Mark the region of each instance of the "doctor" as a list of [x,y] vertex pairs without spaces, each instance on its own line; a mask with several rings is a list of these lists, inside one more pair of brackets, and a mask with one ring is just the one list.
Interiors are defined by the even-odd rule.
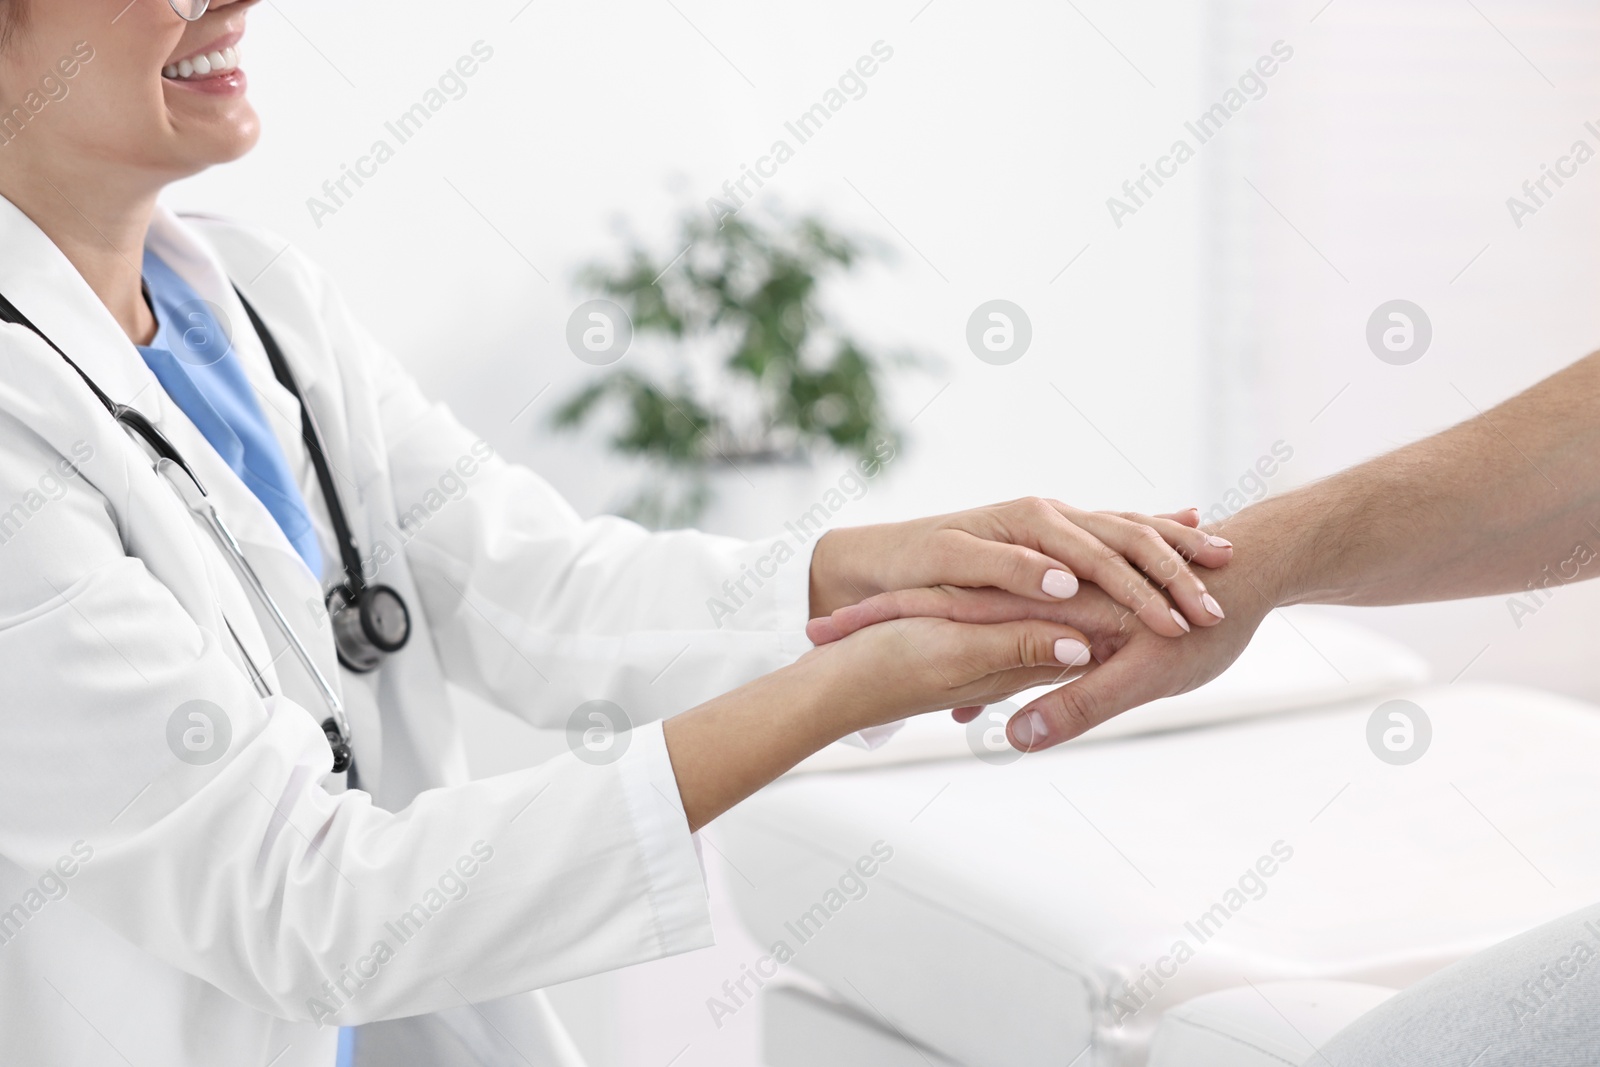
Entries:
[[[179,218],[156,205],[164,184],[242,155],[258,137],[238,53],[250,0],[29,0],[0,0],[0,760],[0,1064],[330,1067],[341,1027],[358,1025],[357,1062],[380,1064],[578,1063],[539,987],[709,944],[711,925],[693,831],[821,746],[912,714],[988,701],[1075,673],[1088,659],[1081,632],[1050,619],[981,627],[930,618],[872,627],[813,651],[804,623],[879,593],[949,583],[1058,603],[1088,582],[1167,640],[1218,622],[1223,611],[1184,560],[1220,567],[1231,547],[1177,521],[1091,513],[1036,499],[908,523],[830,532],[714,630],[704,602],[765,548],[687,531],[651,534],[614,517],[584,521],[536,474],[506,463],[435,403],[351,316],[327,278],[277,238],[227,221]],[[572,754],[520,772],[472,782],[445,691],[447,680],[578,741]]]

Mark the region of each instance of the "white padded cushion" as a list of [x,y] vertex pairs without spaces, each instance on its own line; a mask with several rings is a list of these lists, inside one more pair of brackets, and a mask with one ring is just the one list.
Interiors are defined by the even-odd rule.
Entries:
[[[1150,703],[1116,717],[1077,739],[1080,744],[1334,704],[1421,685],[1430,679],[1426,662],[1406,646],[1388,637],[1312,608],[1290,608],[1270,614],[1245,652],[1223,675],[1195,691]],[[905,721],[891,742],[871,751],[838,745],[820,751],[799,765],[798,771],[838,770],[971,756],[967,732],[947,715],[928,715]],[[1042,688],[1017,695],[1009,704],[1011,711],[1049,689]]]
[[[1367,746],[1367,722],[1379,698],[1336,708],[1055,750],[997,768],[974,758],[784,779],[719,821],[707,838],[737,871],[727,879],[742,918],[758,942],[794,953],[787,964],[894,1027],[963,1064],[1067,1064],[1087,1045],[1096,1051],[1078,1064],[1141,1064],[1152,1028],[1166,1008],[1211,991],[1279,979],[1328,978],[1403,987],[1452,961],[1600,898],[1600,850],[1576,847],[1600,821],[1600,715],[1590,705],[1528,689],[1460,684],[1410,693],[1433,720],[1432,748],[1408,767],[1382,763]],[[1233,909],[1229,895],[1279,840],[1294,853]],[[844,874],[880,840],[894,855],[857,888]],[[1221,905],[1201,944],[1188,924]],[[1178,941],[1192,942],[1192,956],[1174,968],[1170,958]],[[798,936],[794,922],[818,905],[823,915]],[[1128,984],[1143,979],[1144,994],[1130,1000]],[[1157,985],[1148,967],[1173,971]]]
[[1339,1031],[1395,994],[1396,990],[1368,984],[1327,981],[1289,981],[1226,990],[1202,996],[1171,1009],[1164,1016],[1153,1037],[1148,1067],[1300,1067]]

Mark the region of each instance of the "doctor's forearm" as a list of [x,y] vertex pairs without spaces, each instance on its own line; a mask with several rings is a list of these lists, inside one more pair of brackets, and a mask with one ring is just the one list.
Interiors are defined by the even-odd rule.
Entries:
[[1313,602],[1376,605],[1427,601],[1523,590],[1531,582],[1589,578],[1600,568],[1600,422],[1600,356],[1591,355],[1497,407],[1448,430],[1331,477],[1248,508],[1223,524],[1219,532],[1239,546],[1239,561],[1259,575],[1260,593],[1275,603]]
[[697,830],[813,753],[857,729],[838,715],[808,663],[801,662],[779,670],[667,720],[662,727],[690,831]]

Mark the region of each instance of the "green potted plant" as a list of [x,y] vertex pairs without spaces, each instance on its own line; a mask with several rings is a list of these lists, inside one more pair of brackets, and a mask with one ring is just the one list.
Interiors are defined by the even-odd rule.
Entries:
[[579,272],[580,284],[615,301],[630,317],[635,339],[664,340],[669,369],[658,375],[631,365],[611,371],[564,400],[552,418],[557,429],[576,430],[609,405],[617,415],[608,440],[615,452],[649,460],[652,472],[619,512],[655,528],[694,524],[712,502],[717,470],[748,482],[757,468],[802,467],[827,450],[863,458],[899,437],[885,412],[882,378],[886,364],[910,359],[877,355],[839,326],[822,306],[820,288],[829,275],[851,271],[868,256],[864,247],[813,216],[763,223],[733,215],[717,221],[692,211],[681,220],[678,257],[662,257],[633,241],[621,265],[595,263]]

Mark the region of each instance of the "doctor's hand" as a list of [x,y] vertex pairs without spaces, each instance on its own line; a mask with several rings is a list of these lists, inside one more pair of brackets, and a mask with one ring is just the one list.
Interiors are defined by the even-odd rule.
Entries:
[[808,673],[828,696],[828,702],[852,732],[919,714],[1003,700],[1023,690],[1075,678],[1091,662],[1090,639],[1082,630],[1049,618],[1023,618],[978,625],[942,618],[920,616],[870,623],[845,636],[812,649],[794,665],[798,672]]
[[992,587],[1035,602],[1058,603],[1074,598],[1085,583],[1092,583],[1137,617],[1154,633],[1173,638],[1188,632],[1192,626],[1213,627],[1224,618],[1223,607],[1190,565],[1219,569],[1229,562],[1234,551],[1227,541],[1196,529],[1198,512],[1153,517],[1131,513],[1087,512],[1050,499],[1025,498],[997,505],[907,522],[831,530],[817,544],[811,570],[811,613],[815,618],[886,592],[937,586]]
[[917,617],[869,624],[812,650],[793,663],[665,721],[663,731],[689,829],[695,830],[824,746],[857,731],[926,712],[1002,700],[1018,692],[1075,676],[1089,660],[1086,636],[1076,628],[1046,619],[1016,619],[979,626],[939,618]]

